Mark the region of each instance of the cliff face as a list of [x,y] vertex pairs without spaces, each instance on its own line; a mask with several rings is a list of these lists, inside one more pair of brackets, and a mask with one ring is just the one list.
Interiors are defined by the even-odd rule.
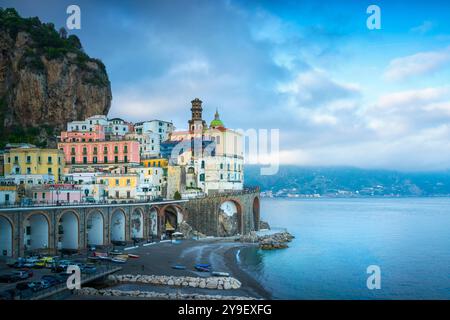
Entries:
[[52,24],[43,24],[36,18],[23,19],[19,17],[13,9],[0,10],[0,145],[9,142],[27,142],[45,145],[54,146],[56,133],[65,128],[67,121],[80,120],[95,114],[108,114],[112,97],[110,83],[103,63],[96,59],[89,58],[83,51],[77,37],[73,36],[66,37],[64,30],[57,32]]

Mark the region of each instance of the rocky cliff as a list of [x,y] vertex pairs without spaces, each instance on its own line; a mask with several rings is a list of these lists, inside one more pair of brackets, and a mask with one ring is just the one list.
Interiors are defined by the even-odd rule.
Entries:
[[103,63],[86,55],[78,38],[73,35],[68,36],[63,28],[58,33],[52,23],[41,23],[38,18],[21,18],[14,9],[0,9],[0,147],[8,142],[26,142],[44,145],[54,146],[56,141],[55,137],[68,121],[79,120],[95,114],[108,114],[112,97],[110,83]]

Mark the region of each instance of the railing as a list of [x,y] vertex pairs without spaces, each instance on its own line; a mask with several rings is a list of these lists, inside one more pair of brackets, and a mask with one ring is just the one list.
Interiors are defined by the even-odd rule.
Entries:
[[[43,299],[65,290],[68,290],[66,281],[54,286],[34,292],[29,292],[25,295],[21,294],[17,297],[21,300],[25,299],[28,300],[34,300]],[[102,277],[114,272],[121,270],[122,268],[115,265],[107,264],[102,265],[96,265],[96,272],[92,274],[81,274],[81,284],[83,284]]]

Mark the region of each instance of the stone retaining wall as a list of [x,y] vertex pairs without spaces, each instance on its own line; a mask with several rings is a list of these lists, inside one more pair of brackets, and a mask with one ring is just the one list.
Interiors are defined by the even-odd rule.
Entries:
[[215,289],[224,290],[239,289],[241,286],[241,282],[232,277],[205,277],[171,276],[141,275],[129,275],[112,275],[108,276],[108,281],[112,283],[137,283],[157,285],[161,285],[185,287]]
[[255,298],[242,296],[209,295],[190,293],[192,294],[172,293],[162,293],[147,291],[141,291],[137,290],[133,291],[126,291],[110,289],[98,289],[87,287],[74,291],[76,295],[99,296],[124,297],[133,297],[137,298],[158,299],[183,300],[256,300]]

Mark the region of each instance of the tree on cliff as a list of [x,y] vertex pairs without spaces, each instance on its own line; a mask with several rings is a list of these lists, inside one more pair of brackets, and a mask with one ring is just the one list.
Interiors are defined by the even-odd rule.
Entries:
[[27,142],[43,146],[55,146],[56,137],[69,121],[80,120],[95,114],[108,114],[112,97],[110,84],[105,66],[100,60],[91,58],[83,51],[81,43],[77,36],[57,31],[53,23],[43,23],[36,17],[22,18],[14,8],[0,9],[0,149],[6,142]]
[[175,191],[174,196],[174,200],[180,200],[182,199],[181,195],[179,191]]

